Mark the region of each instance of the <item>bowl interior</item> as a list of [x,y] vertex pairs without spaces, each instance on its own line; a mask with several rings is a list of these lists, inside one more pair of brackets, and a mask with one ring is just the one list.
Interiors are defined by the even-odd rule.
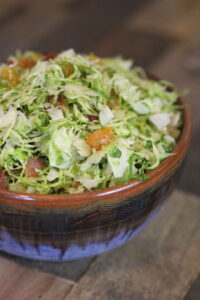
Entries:
[[179,98],[178,101],[183,107],[183,126],[181,135],[177,144],[174,150],[174,155],[170,156],[163,161],[160,165],[151,171],[147,173],[148,179],[144,181],[133,180],[126,184],[118,185],[114,187],[98,191],[81,193],[79,194],[52,194],[48,195],[34,194],[22,193],[14,192],[7,190],[0,190],[0,196],[1,202],[11,202],[16,205],[23,204],[39,207],[53,208],[54,207],[63,207],[71,209],[76,208],[85,204],[89,203],[93,201],[108,201],[108,198],[112,198],[112,200],[120,196],[125,196],[129,194],[129,193],[136,194],[140,193],[146,189],[151,185],[158,181],[160,177],[164,176],[172,167],[182,161],[186,153],[189,146],[190,141],[191,129],[191,124],[189,110],[183,98]]

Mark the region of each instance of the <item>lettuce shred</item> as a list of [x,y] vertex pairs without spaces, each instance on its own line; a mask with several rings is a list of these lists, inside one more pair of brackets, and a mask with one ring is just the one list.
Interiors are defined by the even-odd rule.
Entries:
[[[8,190],[20,192],[48,194],[76,193],[106,188],[125,183],[133,179],[146,180],[147,172],[155,168],[167,157],[173,154],[173,150],[180,135],[182,122],[181,106],[177,104],[179,95],[175,88],[166,81],[154,81],[148,78],[144,70],[132,66],[132,62],[119,57],[113,58],[101,58],[92,54],[86,55],[77,54],[74,50],[70,49],[47,59],[44,54],[28,51],[24,53],[19,51],[8,59],[8,63],[0,63],[0,167],[3,172]],[[27,161],[32,158],[43,160],[45,167],[36,170],[36,176],[27,176]],[[112,132],[111,140],[96,141],[96,146],[92,146],[88,138],[95,132],[101,135],[101,130],[107,128]]]

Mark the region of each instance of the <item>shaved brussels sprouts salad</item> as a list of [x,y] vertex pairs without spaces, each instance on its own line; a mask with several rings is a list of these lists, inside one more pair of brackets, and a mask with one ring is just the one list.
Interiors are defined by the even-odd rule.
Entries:
[[80,55],[71,49],[57,54],[51,52],[43,54],[29,51],[23,53],[19,51],[14,56],[10,56],[7,62],[0,65],[0,188],[20,192],[48,194],[78,193],[86,191],[98,190],[129,182],[133,179],[143,180],[147,179],[147,172],[155,168],[169,155],[173,155],[173,151],[181,130],[181,108],[177,101],[179,95],[169,82],[148,79],[143,69],[138,67],[132,67],[132,61],[125,60],[120,57],[110,58],[101,58],[94,55]]

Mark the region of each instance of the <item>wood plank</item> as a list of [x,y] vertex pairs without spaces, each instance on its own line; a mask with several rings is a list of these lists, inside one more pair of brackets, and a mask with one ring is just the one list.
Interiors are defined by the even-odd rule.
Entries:
[[15,0],[13,3],[13,0],[8,0],[4,1],[0,1],[0,18],[2,15],[9,14],[10,10],[12,11],[14,7],[15,8],[20,6],[25,6],[27,1],[25,0]]
[[104,254],[98,257],[89,270],[65,298],[65,300],[74,300],[78,299],[91,300],[116,300],[120,299],[163,300],[181,300],[188,290],[192,282],[197,276],[200,271],[199,250],[200,252],[200,229],[199,225],[200,213],[200,205],[199,198],[191,195],[176,191],[171,197],[165,208],[155,220],[134,240],[123,246],[109,253]]
[[187,293],[183,300],[199,300],[200,296],[200,274],[198,277],[192,285],[188,292]]
[[[0,52],[0,58],[6,58],[10,54],[16,51],[16,49],[23,49],[25,50],[34,48],[35,41],[42,39],[54,29],[58,26],[68,18],[70,17],[70,12],[63,10],[63,0],[56,1],[56,6],[54,2],[50,5],[48,1],[40,1],[35,1],[29,2],[29,5],[26,5],[26,12],[22,15],[17,15],[13,18],[9,18],[9,22],[6,22],[6,26],[1,26],[0,31],[0,43],[1,47]],[[47,51],[50,49],[46,48],[44,49]]]
[[67,281],[48,274],[27,268],[19,265],[4,258],[0,258],[0,300],[31,300],[42,299],[49,300],[62,299],[69,291],[73,285],[72,282]]
[[0,257],[3,257],[15,262],[16,263],[23,266],[27,266],[29,268],[35,269],[43,272],[52,274],[56,276],[64,278],[74,282],[78,281],[81,277],[86,271],[92,262],[94,261],[95,257],[84,258],[79,260],[64,262],[52,262],[42,261],[38,260],[38,261],[15,256],[0,252]]
[[198,36],[199,32],[199,27],[195,25],[199,24],[200,14],[200,1],[180,0],[170,0],[166,1],[164,0],[160,0],[150,4],[146,6],[144,10],[140,11],[135,17],[130,17],[127,21],[127,25],[129,28],[136,29],[136,28],[145,29],[163,34],[174,36],[176,38],[181,41],[185,41],[190,40],[192,34]]
[[[53,50],[60,51],[61,49],[74,48],[80,52],[88,52],[95,51],[96,47],[101,39],[111,32],[117,27],[124,23],[130,14],[136,13],[138,9],[151,0],[136,0],[132,1],[128,0],[120,0],[114,1],[102,0],[86,0],[85,3],[74,9],[73,17],[71,19],[67,19],[58,26],[53,31],[49,31],[49,35],[42,37],[40,41],[36,45],[36,47],[43,50],[46,47]],[[68,11],[68,7],[66,7],[66,11]]]
[[163,55],[173,44],[178,42],[169,35],[164,35],[157,32],[145,30],[135,29],[130,29],[125,26],[120,27],[113,32],[106,36],[100,43],[96,48],[96,52],[101,56],[111,56],[120,55],[126,58],[133,58],[135,65],[139,65],[146,68],[156,59]]
[[22,15],[26,13],[27,5],[24,4],[26,3],[18,2],[14,4],[16,5],[14,5],[10,7],[4,6],[0,3],[0,27],[9,25],[11,19],[12,20],[14,18],[24,16]]

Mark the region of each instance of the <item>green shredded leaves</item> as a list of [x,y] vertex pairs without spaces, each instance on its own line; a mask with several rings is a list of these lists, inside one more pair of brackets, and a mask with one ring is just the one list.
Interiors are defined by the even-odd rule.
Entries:
[[117,148],[114,148],[111,154],[112,157],[115,158],[120,158],[122,154],[121,150]]
[[[92,54],[88,55],[77,54],[71,49],[58,54],[54,58],[47,60],[43,54],[28,51],[24,53],[19,51],[8,59],[12,64],[0,64],[0,167],[3,171],[8,188],[13,191],[45,194],[78,193],[87,190],[97,190],[128,182],[133,179],[146,180],[148,171],[154,169],[167,157],[172,154],[181,130],[182,122],[181,107],[178,102],[179,95],[173,85],[166,81],[154,81],[148,78],[142,68],[132,67],[132,61],[120,58],[100,58]],[[28,164],[32,158],[41,163],[41,167],[32,167],[31,172],[27,172]],[[112,133],[112,139],[105,135],[105,127]],[[31,59],[33,63],[25,62],[25,66],[19,62],[24,59]],[[17,77],[13,85],[12,69]],[[96,131],[98,134],[91,137]]]

